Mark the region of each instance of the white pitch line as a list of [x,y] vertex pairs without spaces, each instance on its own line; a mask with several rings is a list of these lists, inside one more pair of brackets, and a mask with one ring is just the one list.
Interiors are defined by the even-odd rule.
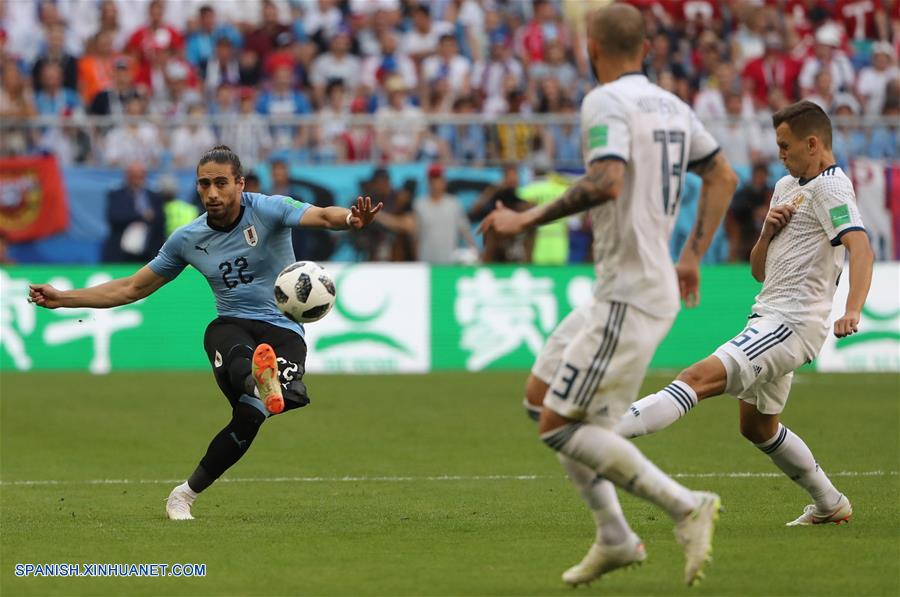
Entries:
[[[303,477],[221,478],[218,483],[310,483],[333,482],[380,482],[384,483],[401,482],[450,481],[528,481],[546,479],[557,479],[562,477],[551,475],[483,475],[479,476],[453,475],[436,475],[434,476],[379,476]],[[0,486],[45,486],[68,485],[127,485],[180,483],[184,479],[93,479],[91,480],[26,480],[0,481]],[[675,473],[670,476],[677,478],[732,478],[736,479],[777,478],[784,477],[783,473],[767,472],[707,472],[703,473]],[[880,477],[900,475],[898,471],[843,471],[829,474],[830,477]]]

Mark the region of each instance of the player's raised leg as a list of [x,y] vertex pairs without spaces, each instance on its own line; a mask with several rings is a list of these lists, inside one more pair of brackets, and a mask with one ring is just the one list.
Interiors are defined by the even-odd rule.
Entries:
[[669,426],[687,414],[701,400],[720,395],[725,391],[727,378],[724,366],[717,357],[711,356],[685,369],[669,384],[661,390],[645,397],[632,404],[617,424],[616,429],[624,437],[633,438],[657,432]]
[[[655,317],[621,303],[604,301],[592,304],[589,321],[571,340],[563,351],[561,362],[544,401],[540,422],[541,437],[546,444],[569,459],[576,461],[615,485],[664,509],[677,524],[676,534],[684,546],[686,556],[685,579],[690,585],[701,577],[704,564],[709,560],[713,530],[720,506],[718,496],[691,491],[664,474],[631,443],[612,429],[638,389],[655,347],[668,331],[672,319]],[[633,544],[627,551],[636,556],[637,548]],[[623,543],[633,539],[628,535]]]
[[[814,503],[806,506],[802,515],[786,525],[793,526],[846,522],[852,516],[852,507],[848,499],[838,491],[816,461],[811,451],[804,441],[792,431],[780,423],[778,414],[769,415],[759,412],[754,404],[741,401],[740,406],[740,427],[742,435],[768,456],[791,480],[807,491]],[[789,386],[791,380],[787,379],[784,383]]]

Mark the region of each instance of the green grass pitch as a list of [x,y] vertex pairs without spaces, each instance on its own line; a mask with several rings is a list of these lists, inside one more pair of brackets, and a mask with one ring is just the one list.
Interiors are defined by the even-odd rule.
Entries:
[[[0,595],[573,595],[560,581],[560,572],[580,559],[594,536],[590,516],[520,407],[524,373],[434,374],[423,376],[307,376],[313,405],[266,423],[248,456],[196,501],[194,522],[173,523],[163,518],[164,500],[171,488],[192,470],[213,435],[228,419],[227,405],[208,374],[116,374],[101,378],[78,374],[4,374],[0,380],[0,501]],[[578,595],[900,595],[900,446],[898,376],[800,374],[783,420],[804,438],[841,490],[850,496],[857,512],[849,525],[784,528],[807,504],[806,495],[738,434],[735,402],[726,396],[705,403],[671,429],[636,442],[645,453],[688,486],[720,492],[725,506],[715,541],[714,561],[703,584],[690,590],[681,584],[683,558],[665,514],[629,496],[622,497],[626,515],[647,545],[649,559],[643,567],[611,574]],[[15,578],[15,563],[205,563],[205,578]],[[646,391],[662,387],[672,376],[655,374],[643,385]]]

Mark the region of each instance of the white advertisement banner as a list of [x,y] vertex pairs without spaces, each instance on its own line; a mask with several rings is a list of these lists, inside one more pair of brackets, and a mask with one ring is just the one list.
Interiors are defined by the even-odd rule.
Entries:
[[332,263],[325,266],[335,282],[337,293],[336,305],[327,316],[319,321],[305,326],[308,349],[307,368],[308,372],[384,372],[427,372],[430,366],[430,274],[428,266],[423,264],[366,264],[362,266]]
[[[876,262],[874,269],[872,284],[862,315],[858,333],[839,339],[830,334],[817,360],[817,371],[900,371],[900,263]],[[843,315],[849,287],[849,272],[846,266],[835,295],[830,324]]]

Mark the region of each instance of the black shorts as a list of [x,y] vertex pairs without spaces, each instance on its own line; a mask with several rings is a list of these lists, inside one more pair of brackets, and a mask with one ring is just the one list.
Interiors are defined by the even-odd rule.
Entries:
[[305,406],[308,402],[305,389],[301,381],[305,371],[305,362],[307,351],[304,339],[294,331],[262,321],[230,317],[218,317],[208,325],[204,338],[204,347],[218,385],[234,408],[243,393],[230,385],[227,367],[223,362],[234,346],[247,346],[251,353],[260,343],[267,343],[273,348],[277,357],[280,378],[285,396],[285,410]]

